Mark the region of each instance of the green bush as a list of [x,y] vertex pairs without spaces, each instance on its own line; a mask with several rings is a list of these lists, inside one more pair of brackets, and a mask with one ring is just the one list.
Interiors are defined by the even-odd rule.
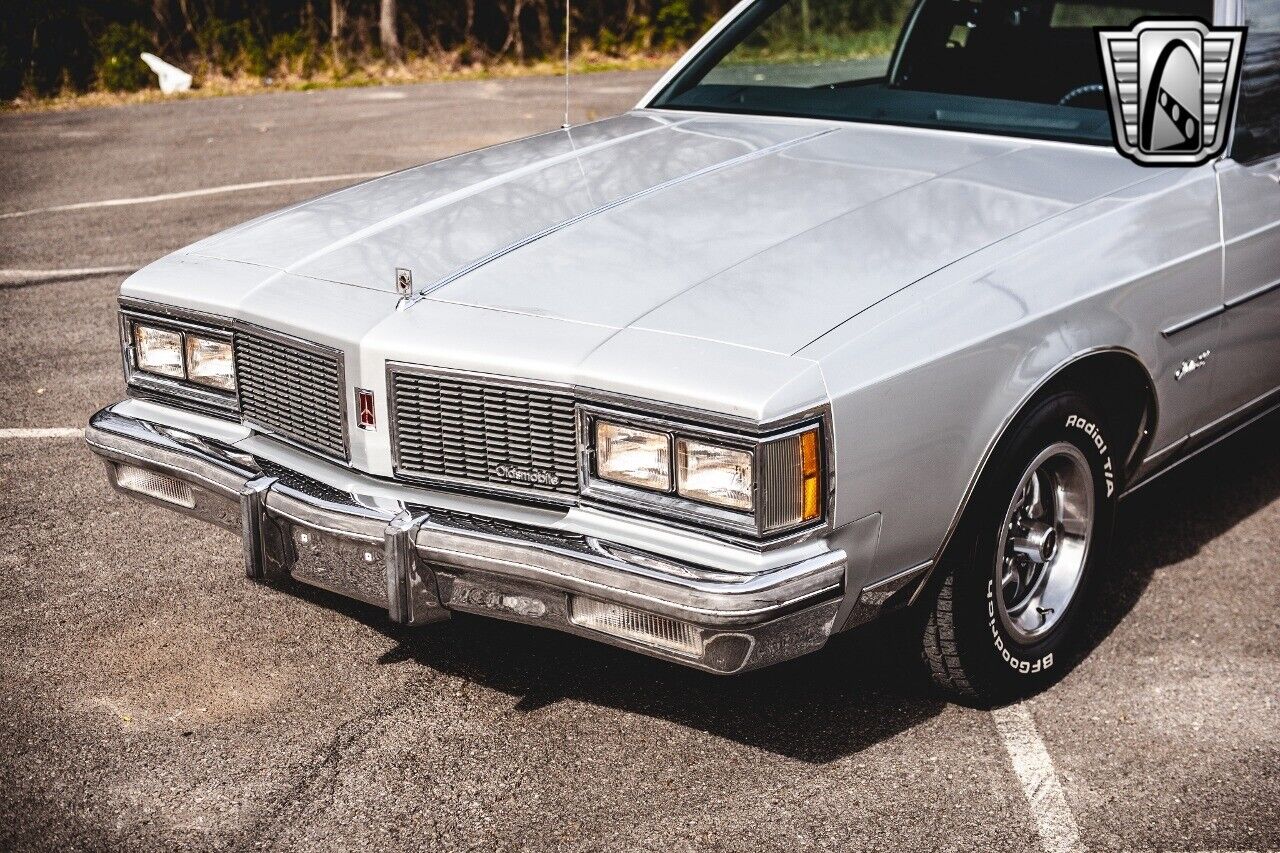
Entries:
[[307,76],[317,71],[321,64],[320,50],[311,34],[301,29],[292,32],[279,34],[273,37],[267,50],[267,56],[273,67],[282,71],[299,76]]
[[596,48],[602,53],[615,56],[620,54],[622,49],[622,40],[611,30],[607,27],[602,27],[599,32],[596,39]]
[[98,83],[102,88],[111,91],[135,91],[153,84],[154,78],[150,70],[140,58],[140,53],[154,51],[150,36],[140,23],[134,22],[126,25],[113,21],[98,37],[95,44],[97,55],[95,72]]
[[229,22],[214,16],[208,19],[195,35],[195,41],[200,51],[216,70],[228,75],[242,73],[253,76],[264,76],[269,69],[268,54],[261,41],[255,34],[249,20]]
[[656,16],[656,25],[658,40],[664,47],[671,48],[688,43],[697,32],[698,25],[687,0],[667,0],[659,9]]

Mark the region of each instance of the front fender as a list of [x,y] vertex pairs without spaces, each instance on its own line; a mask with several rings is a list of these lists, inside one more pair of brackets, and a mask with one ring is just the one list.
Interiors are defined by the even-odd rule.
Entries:
[[1220,299],[1221,251],[1216,216],[1216,188],[1210,169],[1159,173],[1139,186],[1088,204],[960,261],[887,299],[800,353],[818,359],[831,394],[837,451],[837,526],[878,511],[884,517],[875,570],[880,578],[937,560],[956,527],[984,467],[1003,432],[1038,391],[1080,359],[1102,352],[1122,352],[1137,362],[1149,378],[1161,416],[1153,437],[1155,448],[1174,441],[1212,411],[1212,398],[1204,386],[1172,390],[1174,371],[1187,350],[1209,348],[1216,323],[1171,340],[1160,333]]

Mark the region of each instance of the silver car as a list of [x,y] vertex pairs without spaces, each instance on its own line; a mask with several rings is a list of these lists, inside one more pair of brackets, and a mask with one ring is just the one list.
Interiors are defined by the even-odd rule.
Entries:
[[[987,701],[1036,691],[1069,666],[1122,497],[1280,404],[1280,0],[1087,0],[927,0],[895,2],[749,0],[734,8],[630,113],[405,170],[267,215],[173,253],[131,276],[121,288],[120,325],[129,398],[95,414],[86,435],[116,488],[239,535],[249,578],[318,586],[384,609],[395,623],[418,626],[464,611],[568,632],[716,673],[739,673],[821,649],[832,635],[908,607],[933,678],[952,693]],[[1237,117],[1227,154],[1201,166],[1144,168],[1115,150],[1094,26],[1123,26],[1152,11],[1247,27]]]

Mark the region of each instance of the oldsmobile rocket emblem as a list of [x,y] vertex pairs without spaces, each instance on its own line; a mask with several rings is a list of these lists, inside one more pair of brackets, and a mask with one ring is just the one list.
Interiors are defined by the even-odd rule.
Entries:
[[1155,166],[1202,164],[1222,153],[1230,132],[1245,29],[1236,27],[1209,27],[1196,20],[1145,19],[1128,29],[1096,28],[1111,112],[1114,143],[1122,154],[1140,164]]
[[412,294],[413,284],[413,275],[411,269],[401,268],[396,268],[396,291],[402,296],[408,296]]

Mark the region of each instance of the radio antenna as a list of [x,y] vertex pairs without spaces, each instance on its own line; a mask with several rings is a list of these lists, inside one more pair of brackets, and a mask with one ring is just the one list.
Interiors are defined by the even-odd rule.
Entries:
[[562,128],[567,130],[571,127],[570,120],[570,72],[571,18],[571,0],[565,0],[565,102],[564,121]]

